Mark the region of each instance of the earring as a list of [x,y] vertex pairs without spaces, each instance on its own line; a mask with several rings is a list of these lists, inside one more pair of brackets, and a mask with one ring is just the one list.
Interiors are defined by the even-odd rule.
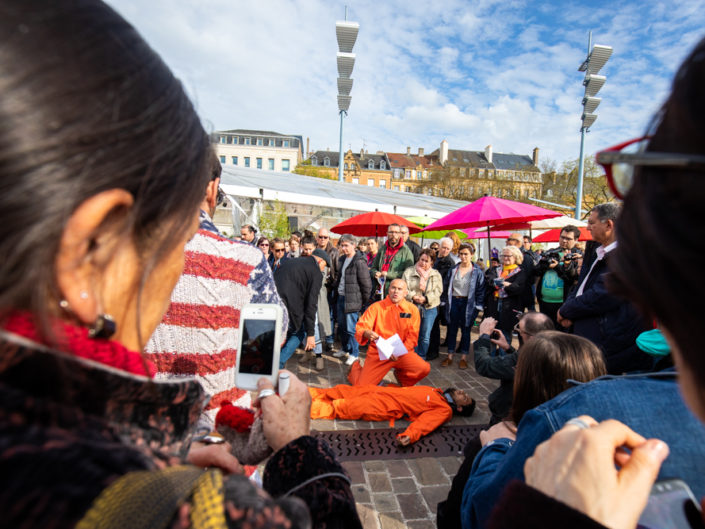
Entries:
[[112,316],[105,314],[100,314],[90,328],[89,326],[88,336],[91,338],[101,338],[106,339],[111,337],[116,331],[116,324]]
[[67,310],[69,309],[69,304],[67,300],[63,299],[61,301],[60,299],[59,305],[62,309]]

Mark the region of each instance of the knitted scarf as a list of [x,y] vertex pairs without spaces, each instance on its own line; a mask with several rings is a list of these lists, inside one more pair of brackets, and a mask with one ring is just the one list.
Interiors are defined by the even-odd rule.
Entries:
[[57,343],[47,343],[40,334],[35,318],[29,313],[22,311],[15,311],[6,320],[3,328],[7,331],[21,336],[35,342],[51,347],[56,347],[62,351],[134,374],[153,377],[156,371],[152,363],[144,359],[139,352],[132,351],[116,341],[88,337],[88,328],[82,327],[59,319],[52,321],[52,331]]
[[428,278],[432,270],[430,267],[427,271],[421,267],[420,262],[417,262],[415,266],[416,271],[419,275],[420,278],[419,283],[419,287],[422,292],[425,292]]

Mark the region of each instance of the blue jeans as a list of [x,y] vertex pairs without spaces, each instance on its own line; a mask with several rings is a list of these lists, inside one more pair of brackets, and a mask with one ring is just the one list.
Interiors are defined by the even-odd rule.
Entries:
[[680,395],[675,372],[670,370],[644,375],[607,376],[566,390],[553,399],[525,413],[519,425],[516,440],[510,448],[508,439],[500,439],[484,447],[475,458],[470,476],[464,490],[461,517],[464,529],[484,527],[505,486],[513,479],[524,479],[524,463],[534,452],[538,445],[549,438],[570,419],[582,414],[590,415],[599,422],[610,418],[621,421],[646,438],[659,438],[670,446],[670,455],[661,467],[658,479],[677,476],[687,482],[697,499],[705,496],[705,476],[699,463],[705,460],[705,428],[686,407]]
[[287,361],[295,352],[297,347],[303,343],[306,337],[305,326],[302,324],[301,328],[297,331],[289,334],[285,345],[281,348],[280,357],[279,368],[283,369]]
[[359,345],[355,337],[355,330],[359,315],[358,312],[345,313],[345,296],[338,295],[337,301],[338,321],[340,332],[343,351],[356,358],[359,356]]
[[417,306],[419,309],[421,319],[418,338],[418,344],[414,351],[422,358],[426,360],[426,355],[429,347],[431,330],[437,315],[438,309],[437,307],[427,309],[422,306]]
[[463,355],[468,354],[470,346],[471,334],[471,327],[465,326],[467,303],[468,299],[452,299],[451,305],[450,318],[447,328],[447,342],[448,354],[454,354],[456,350],[457,333],[459,326],[461,329],[461,340],[458,352]]

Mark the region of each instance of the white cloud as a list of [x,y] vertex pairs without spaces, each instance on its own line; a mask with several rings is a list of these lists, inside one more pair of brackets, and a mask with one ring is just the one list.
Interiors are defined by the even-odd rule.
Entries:
[[[416,2],[359,0],[349,4],[348,19],[360,22],[350,113],[344,122],[344,148],[401,151],[408,145],[432,151],[446,137],[454,148],[481,150],[490,142],[496,151],[529,154],[536,145],[543,155],[562,161],[578,157],[582,73],[576,72],[586,53],[588,30],[594,30],[592,42],[614,46],[615,52],[603,71],[607,77],[596,123],[586,140],[587,153],[641,133],[650,117],[666,95],[674,70],[702,35],[705,24],[705,0],[673,0],[669,2],[626,0],[588,6],[581,2],[476,0],[420,1]],[[107,0],[132,22],[179,76],[194,99],[204,122],[216,129],[245,128],[271,130],[311,137],[311,148],[338,148],[339,119],[336,104],[335,21],[343,18],[343,3],[320,0],[269,0],[262,2],[163,0]]]

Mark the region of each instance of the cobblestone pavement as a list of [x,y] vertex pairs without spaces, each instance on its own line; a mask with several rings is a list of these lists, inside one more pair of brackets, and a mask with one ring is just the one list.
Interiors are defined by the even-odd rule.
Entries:
[[[436,527],[436,504],[446,498],[452,480],[462,460],[462,456],[457,457],[354,461],[343,463],[352,478],[353,490],[364,529],[387,529],[400,528],[423,529]],[[430,362],[432,367],[429,375],[419,383],[440,388],[453,387],[465,389],[478,402],[473,417],[453,417],[448,424],[487,424],[490,415],[487,406],[487,395],[498,386],[498,382],[479,376],[474,371],[471,352],[468,359],[470,367],[464,371],[458,368],[458,354],[452,367],[441,367],[440,363],[445,357],[445,348],[441,348],[440,357]],[[319,372],[314,369],[314,361],[305,360],[303,354],[297,354],[289,360],[286,367],[297,374],[301,380],[314,387],[328,387],[338,384],[348,383],[346,379],[348,368],[341,360],[324,353],[325,368]],[[389,422],[326,420],[313,420],[312,427],[315,431],[389,428]],[[403,430],[409,422],[397,419],[394,427]],[[477,337],[477,326],[473,331],[473,342]],[[395,381],[389,374],[385,380]]]

